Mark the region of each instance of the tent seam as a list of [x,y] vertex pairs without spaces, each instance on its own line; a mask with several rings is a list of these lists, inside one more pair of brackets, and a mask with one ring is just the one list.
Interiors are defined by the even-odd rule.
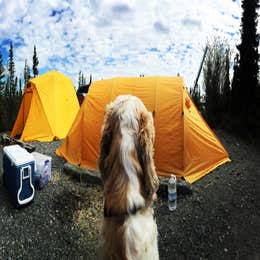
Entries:
[[184,160],[185,138],[185,122],[184,118],[185,120],[184,105],[184,82],[182,81],[181,89],[182,95],[182,104],[181,102],[182,109],[181,107],[182,111],[182,138],[183,136],[182,141],[182,168],[184,173],[185,171]]

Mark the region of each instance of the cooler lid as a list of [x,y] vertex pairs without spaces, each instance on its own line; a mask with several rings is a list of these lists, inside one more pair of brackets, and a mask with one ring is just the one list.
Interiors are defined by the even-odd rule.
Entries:
[[32,154],[36,162],[44,163],[45,162],[48,160],[51,161],[52,157],[51,156],[47,156],[47,155],[36,152],[32,152],[31,154]]
[[35,160],[32,154],[31,154],[26,150],[20,146],[18,145],[8,145],[10,146],[5,146],[3,149],[4,155],[5,153],[16,166],[32,162],[35,162]]

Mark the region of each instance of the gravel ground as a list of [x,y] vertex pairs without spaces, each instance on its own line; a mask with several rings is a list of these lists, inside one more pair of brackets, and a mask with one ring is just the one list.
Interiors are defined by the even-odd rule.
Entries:
[[[232,161],[219,167],[214,171],[192,185],[193,195],[179,197],[177,210],[169,212],[166,199],[159,197],[155,205],[155,215],[158,227],[160,259],[260,259],[260,180],[259,176],[260,162],[260,151],[256,145],[249,144],[219,129],[216,133],[230,154]],[[61,142],[57,141],[50,143],[33,143],[36,147],[36,151],[52,156],[52,181],[41,190],[37,190],[33,203],[19,210],[14,208],[2,183],[2,149],[0,149],[0,259],[96,259],[96,249],[99,231],[102,219],[102,187],[79,182],[62,172],[64,160],[53,154]]]

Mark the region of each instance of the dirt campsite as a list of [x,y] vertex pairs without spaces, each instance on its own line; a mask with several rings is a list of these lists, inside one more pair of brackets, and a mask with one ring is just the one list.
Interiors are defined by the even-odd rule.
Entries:
[[[192,184],[192,194],[178,194],[177,208],[174,212],[169,211],[166,197],[160,194],[154,206],[155,214],[159,235],[158,239],[160,259],[260,259],[260,237],[259,233],[260,221],[260,208],[259,201],[260,181],[258,176],[260,165],[260,148],[254,144],[249,143],[222,130],[215,130],[216,134],[228,152],[232,162],[222,165],[201,179]],[[53,142],[32,142],[38,152],[52,156],[52,180],[41,190],[37,190],[33,203],[21,209],[16,209],[10,201],[7,191],[3,186],[2,173],[2,153],[0,159],[0,259],[96,259],[100,228],[103,215],[103,190],[101,185],[88,183],[64,173],[63,168],[65,161],[53,152],[60,146],[61,141]]]

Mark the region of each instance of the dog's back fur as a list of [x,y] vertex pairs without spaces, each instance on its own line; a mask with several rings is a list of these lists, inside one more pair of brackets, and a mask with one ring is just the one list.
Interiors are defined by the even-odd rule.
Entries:
[[142,102],[138,98],[128,95],[123,96],[119,96],[114,102],[107,106],[102,132],[100,151],[99,166],[104,186],[104,217],[100,245],[100,249],[101,259],[140,260],[148,260],[159,259],[157,240],[157,227],[153,215],[153,210],[150,206],[156,197],[156,193],[158,186],[158,178],[155,170],[153,157],[154,128],[152,115],[146,109]]

